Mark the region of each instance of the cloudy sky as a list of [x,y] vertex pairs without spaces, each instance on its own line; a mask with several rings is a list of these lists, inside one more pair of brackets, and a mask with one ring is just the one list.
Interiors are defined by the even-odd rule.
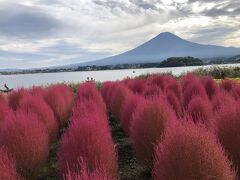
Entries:
[[192,41],[207,44],[211,44],[240,47],[240,0],[20,0],[0,0],[0,69],[9,68],[27,68],[40,67],[69,64],[99,59],[112,55],[120,53],[135,47],[152,38],[162,32],[168,31]]

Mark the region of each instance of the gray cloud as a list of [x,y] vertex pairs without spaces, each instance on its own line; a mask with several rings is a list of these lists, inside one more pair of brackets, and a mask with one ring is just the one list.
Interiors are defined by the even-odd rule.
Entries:
[[240,0],[137,0],[35,0],[26,0],[17,2],[14,0],[0,0],[0,64],[1,68],[14,68],[22,66],[22,62],[27,63],[24,67],[31,67],[68,64],[98,59],[123,52],[135,47],[150,39],[163,31],[170,31],[186,39],[201,43],[232,46],[240,46]]
[[0,9],[0,35],[21,38],[41,38],[43,37],[50,36],[54,33],[56,33],[57,29],[61,27],[62,25],[59,20],[56,19],[39,9],[34,7],[30,7],[17,4],[1,4]]

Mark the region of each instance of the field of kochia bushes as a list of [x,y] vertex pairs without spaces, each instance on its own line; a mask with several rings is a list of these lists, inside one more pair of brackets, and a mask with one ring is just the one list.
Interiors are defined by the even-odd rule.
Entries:
[[53,85],[45,88],[39,87],[33,87],[29,89],[17,89],[6,95],[0,94],[0,180],[8,180],[41,179],[41,174],[49,159],[51,146],[57,143],[56,155],[57,179],[72,180],[116,180],[121,178],[119,171],[119,159],[117,149],[112,137],[111,127],[109,123],[109,115],[113,116],[120,124],[126,136],[130,139],[136,158],[150,173],[153,180],[239,180],[240,174],[240,85],[231,80],[224,80],[218,84],[209,76],[197,77],[192,74],[188,74],[179,79],[169,75],[152,75],[145,79],[128,79],[121,81],[103,83],[99,91],[93,82],[88,82],[80,84],[75,94],[69,86],[62,84]]

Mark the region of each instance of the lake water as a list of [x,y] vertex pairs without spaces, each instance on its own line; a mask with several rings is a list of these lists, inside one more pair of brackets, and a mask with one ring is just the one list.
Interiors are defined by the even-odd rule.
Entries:
[[[189,72],[199,68],[208,68],[213,65],[209,65],[207,66],[198,66],[184,67],[162,68],[158,68],[136,69],[117,70],[95,71],[73,72],[46,73],[30,74],[7,75],[0,75],[0,89],[2,89],[5,83],[11,88],[28,87],[40,85],[45,85],[53,83],[66,82],[71,82],[76,83],[86,81],[88,77],[101,82],[105,81],[109,81],[121,80],[128,77],[133,77],[149,73],[161,73],[172,72],[173,75],[179,75],[183,73]],[[240,66],[240,64],[228,64],[226,65],[217,65],[221,67]]]

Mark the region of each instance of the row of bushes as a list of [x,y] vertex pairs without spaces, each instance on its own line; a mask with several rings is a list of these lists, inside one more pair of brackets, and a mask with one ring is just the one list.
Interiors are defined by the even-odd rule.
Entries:
[[108,108],[119,121],[123,129],[130,138],[136,155],[140,162],[152,171],[153,179],[159,180],[164,179],[214,179],[218,180],[225,179],[235,179],[240,165],[240,160],[239,156],[240,148],[240,116],[239,112],[240,98],[240,86],[232,80],[223,80],[219,86],[211,77],[204,77],[198,78],[192,74],[187,74],[179,80],[169,75],[161,76],[156,75],[150,76],[146,79],[128,79],[123,81],[113,82],[107,82],[103,84],[101,91]]
[[51,144],[57,141],[59,131],[59,127],[65,126],[68,122],[74,97],[72,91],[68,86],[59,84],[46,88],[46,89],[34,87],[30,89],[20,89],[12,92],[7,96],[0,95],[0,168],[0,179],[5,179],[9,180],[18,179],[34,179],[47,161]]
[[73,108],[69,126],[66,132],[63,134],[61,142],[57,155],[57,163],[62,177],[67,180],[93,180],[102,179],[104,180],[117,179],[118,175],[117,157],[111,135],[110,126],[109,128],[106,112],[106,107],[101,95],[93,83],[88,82],[79,86]]

